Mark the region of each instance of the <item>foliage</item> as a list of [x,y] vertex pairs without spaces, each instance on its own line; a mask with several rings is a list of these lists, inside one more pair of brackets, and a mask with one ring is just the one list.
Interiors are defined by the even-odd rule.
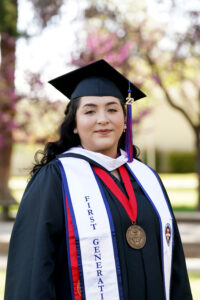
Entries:
[[5,32],[12,36],[16,36],[17,34],[17,29],[16,27],[17,17],[16,0],[1,0],[0,3],[0,32]]
[[13,136],[15,142],[38,143],[44,143],[48,140],[56,137],[58,128],[61,123],[64,116],[64,112],[66,103],[60,101],[56,101],[52,102],[43,99],[30,101],[29,99],[24,99],[17,103],[16,110],[17,114],[16,115],[15,121],[17,125],[15,130]]
[[[20,128],[24,127],[18,121],[18,115],[16,118],[17,108],[17,104],[19,100],[24,99],[27,95],[19,95],[14,87],[15,61],[15,47],[17,39],[20,35],[17,31],[17,0],[0,0],[0,14],[1,52],[0,79],[0,120],[1,118],[0,127],[0,149],[4,147],[7,142],[6,136],[10,135],[10,132],[14,132],[18,137]],[[32,1],[33,6],[35,9],[35,13],[39,21],[41,27],[45,27],[50,19],[58,12],[63,0],[51,1],[53,0],[47,0],[45,1]],[[29,100],[40,99],[41,95],[42,85],[39,74],[35,74],[27,73],[27,82],[30,88]],[[27,114],[25,112],[24,119],[29,122],[31,118],[26,118]],[[50,112],[52,107],[47,100],[46,107],[50,107]],[[29,114],[31,117],[31,110],[29,110]],[[39,108],[42,108],[42,105],[38,105]],[[27,135],[30,134],[30,129]]]
[[16,106],[16,102],[17,102],[19,98],[15,91],[14,86],[14,75],[15,53],[14,54],[15,46],[15,37],[11,36],[6,33],[1,34],[2,57],[3,57],[1,66],[0,71],[0,120],[1,118],[0,127],[0,149],[6,142],[6,138],[9,134],[10,130],[14,130],[16,125],[14,119]]
[[28,0],[31,1],[34,9],[35,17],[37,21],[40,25],[42,28],[47,26],[49,21],[51,20],[53,16],[55,16],[59,14],[59,11],[64,1],[65,0],[53,0],[55,1],[49,0]]
[[188,173],[195,172],[195,155],[194,153],[184,152],[172,152],[168,154],[168,156],[169,170],[174,173]]
[[[200,76],[199,72],[200,62],[199,52],[200,46],[200,30],[199,19],[200,13],[197,11],[185,11],[184,15],[187,20],[188,24],[184,31],[168,30],[168,24],[160,23],[149,18],[146,9],[140,5],[139,7],[126,0],[124,4],[126,13],[124,14],[117,8],[117,1],[112,1],[112,6],[109,1],[88,1],[89,6],[85,14],[88,19],[85,24],[87,40],[85,48],[80,50],[80,61],[91,59],[92,60],[97,57],[103,57],[112,63],[116,63],[117,66],[121,65],[124,70],[135,80],[144,86],[150,96],[154,96],[156,90],[160,89],[169,104],[182,113],[193,129],[200,131],[200,97]],[[121,45],[129,47],[125,60],[120,60]],[[172,14],[176,7],[176,1],[173,1],[171,10],[169,7],[168,13]],[[115,42],[115,48],[110,49],[110,45]],[[101,37],[100,45],[96,40]],[[108,52],[102,51],[103,46]],[[181,8],[177,4],[177,10]],[[103,13],[106,9],[106,15]],[[88,48],[90,52],[88,56]],[[127,65],[123,66],[124,62]]]
[[118,34],[115,31],[114,33],[102,32],[97,29],[92,29],[87,37],[86,41],[86,45],[83,52],[80,53],[78,58],[72,56],[72,63],[80,67],[87,63],[103,58],[114,66],[119,68],[123,66],[123,71],[127,73],[130,67],[129,65],[124,66],[130,57],[131,53],[131,42],[127,42],[119,38]]

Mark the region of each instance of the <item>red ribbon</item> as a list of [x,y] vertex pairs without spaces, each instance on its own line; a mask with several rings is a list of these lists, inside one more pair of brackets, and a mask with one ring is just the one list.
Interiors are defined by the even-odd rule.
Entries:
[[137,203],[134,191],[127,171],[125,167],[123,166],[119,167],[119,169],[118,169],[125,187],[126,191],[128,195],[128,199],[126,196],[117,185],[113,179],[107,172],[102,169],[98,167],[94,166],[93,168],[95,172],[105,184],[111,191],[120,202],[123,206],[132,222],[135,223],[137,218]]
[[66,194],[65,197],[67,214],[68,227],[69,245],[69,251],[71,267],[72,276],[73,284],[74,300],[80,300],[82,299],[80,285],[80,281],[78,264],[77,251],[76,246],[76,242],[71,216],[68,204]]

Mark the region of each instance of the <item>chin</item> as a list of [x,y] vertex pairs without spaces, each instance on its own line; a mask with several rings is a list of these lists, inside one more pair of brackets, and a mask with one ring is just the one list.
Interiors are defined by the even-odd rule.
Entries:
[[101,144],[101,146],[93,148],[94,150],[91,151],[102,153],[102,154],[110,156],[110,154],[116,153],[114,152],[116,151],[117,153],[117,147],[115,151],[115,147],[111,146],[102,146]]
[[101,143],[101,144],[94,147],[94,149],[97,149],[94,151],[106,151],[110,149],[111,149],[115,148],[112,146],[114,145],[106,144]]
[[90,151],[97,152],[107,155],[109,155],[110,154],[105,154],[108,153],[114,153],[116,149],[117,152],[117,147],[115,142],[107,141],[100,140],[99,142],[91,144],[86,145],[86,144],[81,146],[84,146],[82,147]]

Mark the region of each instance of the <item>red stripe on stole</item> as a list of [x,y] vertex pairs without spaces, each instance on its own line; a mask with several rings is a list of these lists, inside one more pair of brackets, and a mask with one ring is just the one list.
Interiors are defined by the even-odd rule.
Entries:
[[81,294],[80,281],[78,265],[77,251],[76,246],[76,242],[74,232],[73,225],[69,208],[67,201],[67,197],[65,195],[66,202],[67,216],[68,226],[69,244],[70,258],[71,264],[71,268],[73,284],[74,294],[75,300],[82,300]]

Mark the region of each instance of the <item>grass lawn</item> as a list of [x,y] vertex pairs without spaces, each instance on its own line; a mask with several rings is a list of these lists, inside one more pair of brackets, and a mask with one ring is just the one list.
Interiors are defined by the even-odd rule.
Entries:
[[[200,290],[200,273],[189,273],[189,277],[192,291],[193,296],[193,300],[199,300]],[[0,270],[0,300],[3,300],[4,291],[5,281],[5,270]]]
[[187,211],[195,211],[197,206],[198,197],[197,184],[197,175],[193,173],[188,173],[190,174],[160,174],[170,199],[173,209],[177,211],[178,210]]
[[5,281],[5,271],[4,270],[0,270],[0,300],[3,300],[4,291]]
[[200,272],[198,273],[189,273],[189,276],[191,287],[193,298],[193,300],[199,300],[200,298]]

